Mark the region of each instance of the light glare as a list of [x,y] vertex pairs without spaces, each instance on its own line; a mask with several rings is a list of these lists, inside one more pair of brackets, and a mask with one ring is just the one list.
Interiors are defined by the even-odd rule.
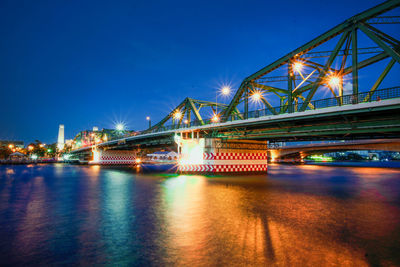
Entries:
[[116,125],[116,129],[119,131],[125,130],[124,129],[124,125],[121,123],[120,123]]
[[303,64],[299,62],[297,62],[293,64],[293,70],[296,72],[300,73],[303,67]]
[[212,122],[216,123],[219,122],[219,117],[216,113],[212,118]]
[[262,93],[258,91],[255,91],[251,96],[252,100],[255,102],[256,102],[260,101],[262,97]]
[[221,93],[224,95],[229,95],[231,90],[229,86],[225,86],[221,89]]
[[341,82],[341,78],[337,76],[331,76],[329,79],[328,85],[329,84],[332,88],[336,88],[339,87]]
[[176,111],[174,114],[174,119],[178,120],[182,118],[182,113],[180,111]]

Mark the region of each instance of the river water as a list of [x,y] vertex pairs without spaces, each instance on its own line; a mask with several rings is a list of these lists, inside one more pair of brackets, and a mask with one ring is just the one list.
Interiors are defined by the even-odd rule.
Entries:
[[267,175],[221,177],[163,174],[139,174],[135,169],[55,164],[51,165],[0,166],[0,265],[38,266],[55,265],[172,266],[335,266],[400,265],[400,169],[392,168],[340,167],[301,165],[270,165]]

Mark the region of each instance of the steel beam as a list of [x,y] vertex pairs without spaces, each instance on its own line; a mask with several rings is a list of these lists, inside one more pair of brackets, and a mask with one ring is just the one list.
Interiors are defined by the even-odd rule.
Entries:
[[359,26],[359,29],[363,31],[368,37],[376,43],[389,55],[399,63],[400,63],[400,54],[385,43],[382,39],[369,29],[363,25],[361,23]]
[[376,82],[374,84],[370,90],[370,94],[369,94],[365,97],[364,102],[368,102],[372,96],[374,92],[378,87],[386,76],[390,70],[393,66],[396,60],[392,59],[391,60],[385,68],[384,70],[378,78]]
[[353,50],[352,57],[352,84],[353,94],[358,94],[358,89],[359,91],[358,84],[358,63],[357,44],[357,30],[354,26],[352,32],[352,52]]
[[308,94],[306,99],[305,101],[300,109],[300,111],[304,111],[319,87],[322,80],[325,76],[327,71],[330,67],[336,57],[338,53],[338,52],[343,45],[348,35],[348,31],[347,31],[342,34],[342,35],[335,47],[332,53],[322,71],[319,75],[317,79],[313,84],[313,86]]

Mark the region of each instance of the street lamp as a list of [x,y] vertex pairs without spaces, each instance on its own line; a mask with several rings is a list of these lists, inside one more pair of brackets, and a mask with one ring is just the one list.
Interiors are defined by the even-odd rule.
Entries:
[[214,114],[214,115],[211,120],[213,120],[211,121],[215,123],[219,122],[219,118],[217,114]]
[[341,82],[341,78],[338,76],[333,75],[329,77],[329,79],[328,84],[333,88],[339,88]]
[[180,120],[182,117],[182,112],[178,110],[174,113],[174,119],[176,120]]
[[251,96],[252,100],[255,102],[256,102],[260,101],[262,97],[262,93],[259,91],[255,91]]
[[222,95],[225,95],[226,96],[230,94],[230,90],[231,90],[229,86],[223,86],[221,90]]
[[122,123],[118,123],[116,126],[116,130],[119,131],[123,131],[124,129],[124,125]]
[[224,96],[228,96],[230,94],[231,88],[229,86],[225,85],[223,87],[219,89],[220,90],[216,92],[216,112],[218,112],[218,95],[219,93],[223,95]]
[[300,62],[296,62],[291,66],[293,66],[293,70],[299,73],[300,73],[303,67],[303,64]]
[[150,116],[147,116],[146,119],[149,123],[149,128],[151,128],[151,120]]

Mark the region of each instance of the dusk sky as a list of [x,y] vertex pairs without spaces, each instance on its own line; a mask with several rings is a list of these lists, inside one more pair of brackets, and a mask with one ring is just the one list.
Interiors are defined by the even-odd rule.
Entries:
[[244,78],[352,16],[382,2],[374,0],[352,1],[345,0],[331,1],[314,0],[310,1],[153,1],[63,1],[59,0],[37,1],[1,0],[0,5],[0,139],[31,141],[38,139],[47,143],[56,142],[59,123],[65,125],[67,139],[73,138],[79,131],[97,126],[101,128],[113,128],[116,122],[124,121],[130,129],[141,130],[147,127],[146,115],[151,117],[154,124],[186,97],[204,100],[215,100],[215,91],[224,83],[230,83],[235,90]]

